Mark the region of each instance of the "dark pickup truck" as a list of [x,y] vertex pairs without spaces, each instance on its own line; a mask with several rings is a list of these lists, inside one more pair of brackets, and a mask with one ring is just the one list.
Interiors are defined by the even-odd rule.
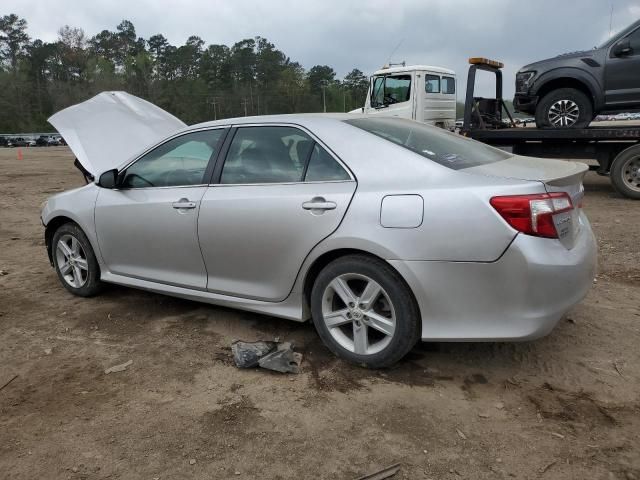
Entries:
[[[595,160],[598,165],[590,165],[590,169],[596,170],[598,174],[609,176],[613,185],[623,196],[640,201],[640,126],[632,125],[605,127],[575,128],[518,128],[505,104],[502,94],[502,63],[484,58],[471,58],[468,74],[463,126],[460,130],[461,134],[479,141],[511,151],[515,154],[562,159],[572,159]],[[495,74],[495,98],[478,97],[474,96],[476,75],[478,69]]]
[[640,19],[606,41],[594,49],[561,55],[524,66],[516,74],[516,92],[513,103],[515,110],[535,115],[537,128],[586,128],[596,115],[604,113],[640,111]]

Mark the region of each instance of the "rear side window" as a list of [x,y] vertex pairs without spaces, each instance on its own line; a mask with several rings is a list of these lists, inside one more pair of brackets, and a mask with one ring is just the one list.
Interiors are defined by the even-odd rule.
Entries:
[[440,93],[440,77],[436,75],[425,74],[425,93]]
[[350,176],[338,162],[323,148],[319,145],[315,144],[306,173],[305,180],[309,182],[318,181],[333,181],[350,180]]
[[442,93],[445,94],[455,94],[455,80],[453,77],[443,76],[442,79]]
[[345,122],[407,149],[427,159],[446,167],[457,170],[492,163],[511,157],[511,154],[484,144],[433,126],[429,126],[410,120],[395,118],[379,118],[362,118],[347,120]]

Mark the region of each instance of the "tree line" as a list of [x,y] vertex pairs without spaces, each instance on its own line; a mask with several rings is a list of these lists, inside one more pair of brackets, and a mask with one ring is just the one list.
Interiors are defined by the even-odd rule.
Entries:
[[104,30],[90,37],[79,27],[62,26],[55,42],[47,42],[29,37],[27,20],[14,14],[0,16],[0,132],[50,131],[51,127],[45,120],[58,110],[87,99],[105,90],[123,90],[152,102],[190,124],[207,120],[239,116],[322,111],[325,104],[327,111],[348,111],[363,105],[368,86],[367,76],[355,68],[340,81],[330,66],[316,65],[307,70],[263,37],[244,39],[231,46],[220,44],[207,45],[199,36],[190,36],[184,45],[174,46],[160,33],[146,39],[138,36],[132,22],[124,19],[114,31]]

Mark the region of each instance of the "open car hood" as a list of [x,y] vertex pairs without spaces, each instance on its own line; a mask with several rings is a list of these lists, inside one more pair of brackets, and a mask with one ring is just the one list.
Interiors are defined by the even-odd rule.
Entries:
[[103,92],[84,102],[67,108],[51,116],[48,120],[63,137],[84,169],[95,177],[108,170],[119,167],[136,154],[182,128],[187,127],[185,123],[167,112],[147,101],[124,92]]

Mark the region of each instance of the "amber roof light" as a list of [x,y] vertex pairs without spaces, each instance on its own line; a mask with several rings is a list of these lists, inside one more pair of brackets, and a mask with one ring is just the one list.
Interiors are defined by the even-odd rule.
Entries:
[[469,58],[469,64],[480,65],[485,65],[497,68],[503,68],[504,64],[501,62],[489,59],[482,57],[473,57]]

